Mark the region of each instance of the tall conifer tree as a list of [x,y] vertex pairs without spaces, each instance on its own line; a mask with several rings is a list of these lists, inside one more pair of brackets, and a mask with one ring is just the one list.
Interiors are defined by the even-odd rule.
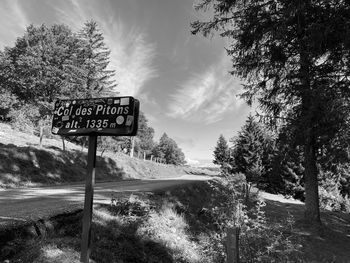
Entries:
[[213,152],[214,158],[213,163],[222,166],[229,161],[229,149],[227,141],[223,135],[221,134],[218,139],[217,144],[214,150],[214,154]]
[[98,27],[97,22],[92,20],[87,22],[86,22],[83,28],[79,33],[79,37],[82,41],[82,48],[80,54],[80,58],[84,68],[83,76],[85,80],[83,90],[85,93],[85,97],[93,97],[114,94],[112,93],[117,93],[113,90],[116,86],[114,78],[116,71],[108,69],[110,52],[110,51],[106,46],[103,35]]
[[350,1],[326,0],[315,1],[307,0],[288,1],[284,0],[269,1],[263,0],[239,0],[235,1],[227,0],[203,0],[198,4],[197,9],[212,10],[214,16],[208,21],[197,21],[192,24],[193,34],[200,32],[206,36],[215,31],[219,31],[220,35],[232,40],[227,52],[233,63],[233,74],[246,80],[245,91],[242,95],[250,105],[255,98],[264,112],[273,120],[283,117],[284,125],[288,126],[295,132],[297,143],[303,147],[305,174],[305,219],[314,223],[320,223],[319,201],[318,194],[318,170],[317,165],[320,149],[332,139],[339,128],[345,121],[350,98],[350,34],[350,26],[348,22],[350,18]]

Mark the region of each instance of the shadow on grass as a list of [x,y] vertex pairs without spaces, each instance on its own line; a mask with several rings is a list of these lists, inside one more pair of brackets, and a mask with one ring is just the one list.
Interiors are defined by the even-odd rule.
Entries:
[[170,189],[167,192],[159,191],[155,193],[155,200],[167,199],[169,202],[174,204],[174,208],[176,212],[185,216],[185,218],[189,225],[189,230],[194,236],[198,236],[209,230],[215,231],[218,230],[217,219],[214,214],[209,211],[212,208],[219,204],[224,198],[224,196],[220,194],[220,191],[213,191],[211,187],[223,187],[215,182],[209,183],[205,181],[186,185],[180,188],[179,187]]
[[143,239],[137,235],[138,223],[130,223],[122,225],[115,221],[111,221],[106,224],[94,224],[92,229],[93,233],[91,258],[100,263],[125,262],[145,263],[158,262],[170,263],[174,262],[172,257],[168,248],[161,244],[151,240]]
[[[117,263],[121,262],[140,263],[173,263],[174,261],[168,248],[161,244],[148,239],[144,239],[137,234],[137,230],[142,221],[133,221],[121,222],[117,220],[110,220],[107,218],[101,218],[95,214],[92,225],[91,258],[94,262],[103,263]],[[73,251],[75,256],[80,255],[83,211],[75,213],[57,216],[51,219],[55,232],[48,235],[30,239],[15,240],[5,248],[1,248],[0,260],[10,259],[10,262],[43,262],[39,260],[45,253],[45,247],[55,247],[62,251]]]
[[[286,224],[288,217],[292,216],[295,221],[291,235],[301,242],[302,262],[334,262],[341,263],[350,262],[350,215],[345,213],[324,211],[321,211],[322,227],[316,231],[314,226],[305,224],[303,219],[304,213],[304,204],[300,204],[287,200],[280,201],[272,200],[265,200],[266,204],[264,208],[267,220],[272,223]],[[190,230],[195,236],[209,229],[216,231],[216,218],[213,218],[211,213],[206,213],[203,207],[215,206],[220,200],[220,189],[214,192],[218,193],[214,196],[208,184],[204,182],[200,184],[187,186],[180,189],[175,189],[166,193],[157,193],[172,200],[176,204],[175,207],[178,212],[184,214],[190,227]]]
[[322,226],[318,227],[306,223],[304,219],[304,204],[299,204],[287,203],[270,200],[266,200],[267,205],[265,208],[266,214],[268,219],[274,222],[283,222],[291,214],[295,220],[293,235],[300,237],[303,241],[303,258],[307,259],[307,262],[337,262],[341,263],[346,262],[350,262],[350,253],[349,249],[350,245],[350,215],[339,212],[321,211]]
[[[57,148],[53,151],[31,147],[21,147],[11,144],[0,144],[0,187],[13,187],[43,184],[57,184],[67,182],[74,182],[83,181],[86,175],[87,155],[77,150],[63,151]],[[125,174],[124,170],[117,166],[115,161],[107,157],[101,157],[97,156],[96,165],[100,172],[96,174],[96,180],[116,179],[116,180],[124,178]]]

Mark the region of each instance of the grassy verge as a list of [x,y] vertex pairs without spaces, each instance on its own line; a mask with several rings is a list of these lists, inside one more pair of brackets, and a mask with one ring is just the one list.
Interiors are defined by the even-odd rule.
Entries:
[[[226,253],[225,244],[227,228],[235,224],[240,227],[240,259],[242,263],[269,262],[349,262],[349,244],[347,218],[333,212],[324,216],[324,228],[321,234],[312,233],[308,228],[294,221],[299,212],[299,207],[288,207],[278,203],[271,204],[269,200],[264,201],[251,194],[249,201],[238,206],[239,194],[233,187],[240,186],[238,182],[232,183],[221,181],[196,183],[195,184],[156,193],[121,194],[113,204],[96,207],[94,211],[92,230],[92,261],[100,263],[116,263],[127,262],[148,263],[152,262],[163,263],[179,262],[186,263],[226,263]],[[5,260],[12,263],[29,262],[39,263],[60,262],[79,262],[81,235],[81,225],[82,211],[76,213],[55,217],[45,224],[50,226],[47,231],[43,231],[38,235],[27,237],[22,232],[5,244],[0,245],[0,261]],[[43,222],[37,228],[43,228]]]
[[[0,188],[22,187],[57,184],[72,182],[79,182],[84,180],[86,175],[86,170],[87,150],[80,147],[74,144],[66,142],[66,148],[64,152],[62,149],[62,142],[57,139],[44,139],[43,146],[39,148],[39,138],[36,136],[13,130],[10,126],[0,123]],[[106,152],[101,158],[101,153],[98,153],[96,179],[97,181],[131,179],[151,178],[174,177],[183,174],[201,174],[214,175],[214,172],[204,169],[199,169],[188,167],[178,167],[170,165],[165,165],[130,157],[121,153],[114,153]]]
[[[232,194],[224,182],[203,182],[183,187],[155,193],[142,193],[118,196],[117,200],[110,205],[101,205],[94,210],[92,230],[92,250],[91,257],[94,262],[103,263],[116,263],[127,262],[148,263],[152,262],[163,263],[179,262],[186,263],[207,263],[211,262],[220,263],[226,262],[225,245],[225,236],[228,222],[227,214],[221,210],[228,200],[227,196]],[[81,234],[81,224],[82,212],[54,220],[54,231],[49,234],[29,239],[19,239],[0,251],[0,260],[9,260],[9,262],[33,262],[37,263],[52,262],[79,262],[79,257]],[[290,226],[285,224],[271,225],[267,224],[260,209],[257,214],[252,213],[245,218],[246,222],[241,233],[241,256],[242,262],[272,262],[303,262],[301,261],[285,261],[301,255],[295,248],[296,239],[291,238]],[[250,206],[254,207],[260,203],[250,202]],[[234,209],[229,206],[227,210]],[[278,259],[287,259],[282,261]]]

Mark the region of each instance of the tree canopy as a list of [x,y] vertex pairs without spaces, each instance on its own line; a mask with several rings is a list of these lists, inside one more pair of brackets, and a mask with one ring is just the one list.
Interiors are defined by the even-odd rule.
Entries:
[[248,182],[257,184],[261,183],[265,183],[268,179],[270,171],[270,156],[273,150],[273,142],[272,137],[264,128],[261,124],[256,121],[253,116],[249,115],[245,123],[237,137],[230,139],[233,144],[232,151],[232,162],[233,172],[245,174]]
[[88,21],[79,33],[72,32],[70,28],[64,25],[56,24],[50,26],[44,25],[36,26],[32,25],[28,26],[23,36],[18,37],[13,47],[6,47],[0,54],[0,113],[3,119],[10,119],[15,122],[25,123],[33,128],[39,124],[47,123],[52,113],[53,103],[55,99],[76,98],[84,98],[111,94],[115,86],[114,71],[108,69],[110,53],[104,42],[103,34],[99,31],[96,21]]
[[168,164],[181,165],[185,164],[185,156],[181,149],[178,146],[176,142],[172,139],[165,133],[161,136],[161,137],[158,144],[154,147],[153,154],[155,157],[159,157],[166,160],[164,161]]

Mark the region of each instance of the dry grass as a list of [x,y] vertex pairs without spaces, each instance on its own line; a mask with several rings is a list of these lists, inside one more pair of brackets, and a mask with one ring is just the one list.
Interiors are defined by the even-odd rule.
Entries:
[[[39,258],[35,259],[36,260],[32,262],[34,263],[80,263],[80,254],[76,251],[73,250],[69,248],[58,248],[57,245],[46,245],[41,248]],[[92,263],[95,261],[89,261]]]
[[176,262],[200,262],[202,258],[197,243],[190,240],[190,235],[188,234],[189,226],[184,217],[184,215],[178,214],[172,207],[164,205],[159,212],[152,212],[146,223],[145,221],[138,230],[138,234],[142,236],[143,239],[147,240],[151,240],[160,244],[168,248],[172,253]]

